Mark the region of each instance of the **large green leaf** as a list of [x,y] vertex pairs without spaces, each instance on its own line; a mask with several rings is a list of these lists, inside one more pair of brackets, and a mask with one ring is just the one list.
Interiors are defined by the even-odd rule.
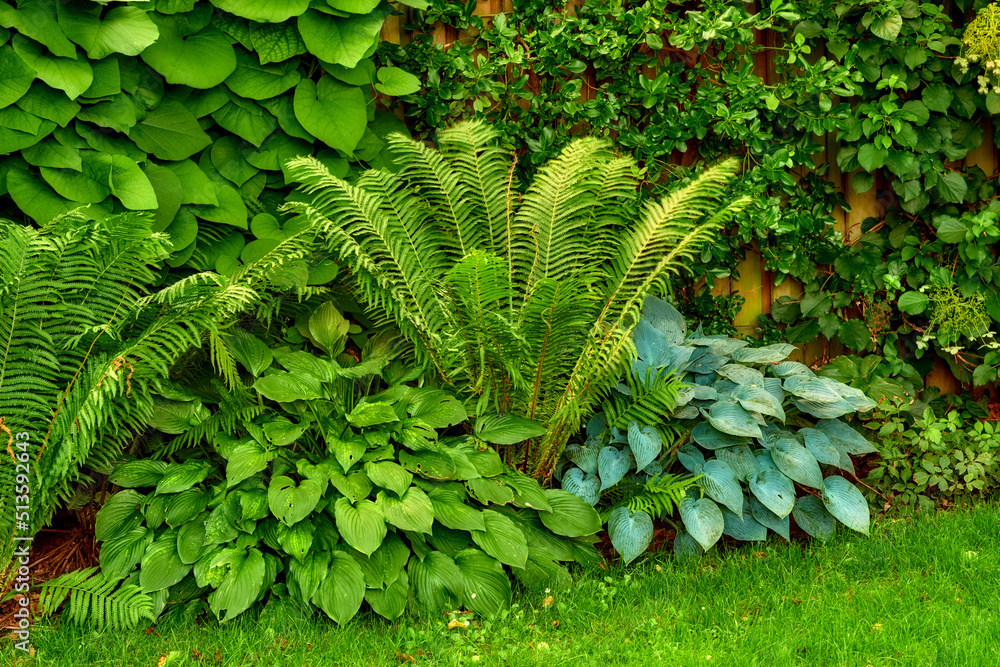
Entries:
[[178,529],[177,538],[177,553],[182,562],[189,565],[196,563],[203,551],[206,528],[205,524],[203,520],[194,520],[183,525]]
[[835,403],[841,400],[840,396],[818,377],[802,375],[793,375],[783,379],[783,386],[786,391],[802,399],[820,403]]
[[150,545],[141,558],[139,574],[139,584],[143,592],[149,593],[169,588],[183,579],[191,570],[191,566],[184,563],[180,558],[177,552],[176,532],[171,530],[164,533]]
[[754,518],[749,502],[744,500],[741,514],[736,514],[722,507],[724,523],[724,534],[742,541],[762,541],[766,539],[767,533],[766,527],[760,523]]
[[705,498],[697,500],[686,496],[679,505],[679,510],[682,521],[687,531],[699,544],[706,551],[712,547],[723,534],[724,526],[724,520],[721,510],[712,500]]
[[748,481],[750,491],[761,503],[765,507],[775,514],[779,518],[787,517],[793,509],[795,501],[795,495],[794,486],[791,479],[776,469],[765,469],[756,475],[750,477]]
[[818,422],[815,427],[823,432],[836,444],[842,445],[849,454],[860,455],[877,452],[876,448],[863,436],[854,429],[839,419],[826,419]]
[[650,426],[641,426],[634,421],[629,425],[628,434],[628,443],[635,459],[635,466],[637,470],[641,470],[658,457],[662,449],[662,439],[658,430]]
[[202,89],[211,88],[220,84],[233,73],[237,66],[236,54],[228,36],[213,26],[209,26],[192,35],[185,34],[171,17],[161,17],[151,14],[159,29],[159,39],[141,53],[142,60],[165,78],[168,83]]
[[265,561],[261,551],[252,547],[246,554],[237,550],[227,550],[227,558],[224,562],[214,561],[214,567],[226,566],[226,574],[216,588],[208,597],[209,605],[216,617],[223,621],[230,620],[250,607],[256,600],[264,580],[265,572]]
[[428,494],[432,504],[435,519],[449,529],[465,531],[484,531],[486,527],[483,512],[465,504],[463,495],[456,490],[440,487],[431,490]]
[[547,489],[546,493],[548,501],[552,508],[552,512],[540,512],[539,517],[544,525],[555,534],[567,537],[581,537],[593,535],[601,529],[602,523],[600,517],[591,505],[582,499],[566,491],[559,489]]
[[524,534],[510,518],[492,510],[484,510],[482,514],[485,526],[484,530],[471,530],[471,536],[474,542],[488,554],[502,563],[519,568],[524,568],[528,557],[528,548]]
[[378,82],[374,84],[375,89],[387,96],[401,96],[413,94],[419,92],[421,88],[420,79],[416,76],[399,68],[393,67],[380,67],[377,73]]
[[819,463],[828,465],[839,466],[840,460],[840,453],[825,433],[819,429],[811,428],[804,428],[799,430],[799,434],[803,439],[806,447],[813,455]]
[[137,526],[118,538],[104,541],[101,545],[99,560],[102,572],[108,580],[115,580],[126,577],[140,561],[143,555],[153,540],[153,532],[142,526]]
[[395,411],[390,404],[382,402],[368,402],[356,406],[346,417],[348,422],[352,425],[358,427],[367,427],[400,421]]
[[469,609],[488,618],[492,617],[510,606],[512,592],[509,578],[500,563],[480,550],[470,548],[459,552],[455,557],[454,562],[462,573],[465,603]]
[[292,17],[298,16],[305,12],[309,5],[309,0],[211,0],[212,4],[225,11],[240,17],[246,18],[256,22],[267,23],[281,23]]
[[103,14],[100,4],[86,5],[79,3],[60,3],[58,7],[58,22],[67,37],[84,48],[90,60],[99,60],[113,53],[135,56],[155,42],[159,34],[157,27],[150,19],[144,9],[131,6],[118,6]]
[[277,540],[283,551],[301,562],[305,560],[313,544],[316,528],[314,523],[307,521],[301,521],[292,526],[279,523],[276,532]]
[[457,609],[464,601],[464,582],[463,573],[452,558],[438,551],[431,551],[422,559],[411,557],[408,568],[409,577],[413,584],[417,599],[432,612]]
[[126,534],[139,524],[143,518],[140,509],[144,496],[133,490],[125,490],[117,493],[106,502],[97,513],[95,524],[95,539],[102,542],[116,538]]
[[376,504],[385,516],[387,522],[402,530],[431,534],[434,515],[432,503],[425,493],[416,487],[410,487],[401,498],[395,498],[384,491],[379,491],[376,497]]
[[297,55],[306,53],[307,49],[295,25],[287,23],[251,23],[249,29],[249,35],[259,62],[263,65],[287,60]]
[[601,491],[610,488],[618,483],[633,466],[635,461],[630,451],[612,446],[608,446],[601,449],[598,460],[598,471],[601,481]]
[[735,401],[721,400],[711,405],[706,415],[711,426],[723,433],[739,437],[748,437],[761,438],[762,436],[759,425],[750,413]]
[[211,115],[218,125],[255,146],[259,147],[267,137],[273,133],[278,127],[278,120],[267,109],[254,101],[245,99],[233,94],[229,94],[230,100]]
[[823,502],[830,514],[853,530],[869,535],[870,511],[867,503],[860,491],[852,484],[842,477],[836,476],[830,476],[825,479],[823,485]]
[[382,543],[387,533],[384,515],[375,503],[369,500],[359,500],[355,507],[347,498],[339,498],[335,504],[335,515],[337,527],[345,541],[354,548],[370,557]]
[[0,46],[0,108],[6,107],[14,103],[27,92],[35,78],[35,71],[8,45]]
[[823,478],[818,462],[811,452],[796,441],[790,438],[779,438],[770,448],[771,456],[779,470],[795,482],[815,488],[822,488]]
[[162,476],[168,464],[164,461],[152,459],[141,459],[118,464],[108,478],[107,483],[125,488],[146,487],[155,486]]
[[390,461],[368,462],[364,465],[365,472],[374,484],[383,488],[393,491],[397,496],[401,497],[409,487],[413,478],[412,474],[397,463]]
[[306,479],[297,484],[290,478],[286,476],[275,476],[270,482],[268,492],[268,500],[271,511],[279,520],[288,525],[293,525],[307,516],[315,509],[323,490],[321,485],[314,480]]
[[743,502],[743,494],[735,472],[728,464],[721,460],[713,459],[704,464],[701,468],[695,470],[695,474],[701,475],[697,482],[713,500],[728,508],[738,516],[742,510]]
[[835,518],[829,513],[821,500],[811,495],[806,495],[798,499],[792,513],[797,525],[805,532],[811,536],[825,542],[835,534],[837,523]]
[[788,542],[790,539],[790,524],[788,514],[784,518],[779,517],[761,503],[753,494],[748,495],[748,501],[753,518],[762,525],[774,531]]
[[[715,452],[716,458],[720,461],[725,462],[734,472],[738,480],[746,480],[748,476],[755,474],[760,471],[760,465],[750,449],[746,444],[736,446],[718,449]],[[678,457],[680,457],[680,451],[678,451]]]
[[733,351],[730,355],[734,361],[741,363],[758,364],[771,364],[780,362],[797,349],[795,345],[784,343],[779,343],[761,347],[741,347]]
[[172,496],[169,500],[165,519],[167,524],[172,527],[177,527],[193,519],[206,509],[210,500],[209,494],[203,491],[194,489],[188,489]]
[[367,115],[365,99],[360,88],[341,83],[328,76],[322,76],[317,84],[307,79],[299,82],[295,89],[294,98],[294,116],[308,132],[332,148],[351,154],[357,146],[367,127]]
[[692,439],[700,446],[711,450],[739,445],[748,444],[749,440],[745,437],[732,435],[721,431],[717,429],[707,422],[699,422],[692,430],[691,435]]
[[16,10],[10,4],[4,3],[0,6],[0,26],[13,29],[15,33],[15,41],[19,39],[25,42],[24,35],[42,44],[55,56],[66,59],[76,58],[76,47],[66,38],[55,17],[56,4],[42,1],[21,0]]
[[234,93],[242,97],[255,100],[267,99],[284,93],[295,86],[301,78],[297,65],[297,60],[263,65],[254,54],[240,48],[236,52],[236,67],[225,80],[226,86]]
[[363,571],[355,559],[343,551],[335,551],[331,560],[329,571],[313,597],[313,602],[319,606],[328,616],[341,625],[350,620],[358,611],[364,598],[365,584]]
[[641,511],[631,514],[626,507],[621,507],[612,511],[608,519],[608,533],[612,544],[621,556],[625,564],[632,561],[647,549],[652,540],[653,532],[653,522],[647,513]]
[[580,468],[574,468],[564,474],[561,483],[561,488],[582,499],[592,506],[595,506],[600,501],[602,488],[601,478],[595,473],[588,474]]
[[226,478],[228,488],[232,488],[241,482],[266,468],[268,464],[274,457],[274,452],[266,449],[261,444],[254,441],[238,445],[231,450],[227,457]]
[[157,484],[156,489],[157,494],[175,493],[186,490],[203,481],[212,471],[212,466],[206,462],[194,460],[182,463],[170,464]]
[[211,139],[201,128],[197,120],[181,103],[174,100],[166,99],[155,109],[148,112],[145,119],[131,128],[128,135],[140,149],[161,159],[172,161],[183,160],[200,151],[211,144]]
[[298,18],[298,28],[308,50],[320,60],[352,68],[373,49],[376,43],[386,14],[379,9],[366,14],[340,18],[314,10],[309,10]]
[[[504,445],[517,444],[529,439],[543,436],[546,432],[545,427],[535,421],[516,415],[504,413],[493,415],[482,415],[477,418],[474,430],[476,437],[491,444]],[[596,454],[594,463],[596,471]]]
[[749,385],[742,385],[734,392],[733,396],[743,408],[750,412],[755,412],[774,417],[783,422],[785,421],[785,414],[780,400],[764,387]]
[[322,398],[322,387],[318,379],[303,373],[278,372],[259,378],[251,387],[268,399],[284,403],[303,400]]
[[384,589],[378,589],[370,588],[365,590],[365,599],[369,604],[373,611],[387,619],[394,620],[404,613],[409,594],[409,586],[408,575],[402,571],[398,579],[386,585]]

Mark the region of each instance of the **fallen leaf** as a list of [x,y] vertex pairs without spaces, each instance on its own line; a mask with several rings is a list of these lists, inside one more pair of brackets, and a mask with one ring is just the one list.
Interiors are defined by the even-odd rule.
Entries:
[[466,627],[464,622],[457,619],[453,619],[448,623],[447,627],[450,631],[450,629],[460,628],[464,629]]
[[554,601],[554,597],[553,596],[549,596],[544,599],[543,603],[543,607],[546,608],[550,606],[553,602]]

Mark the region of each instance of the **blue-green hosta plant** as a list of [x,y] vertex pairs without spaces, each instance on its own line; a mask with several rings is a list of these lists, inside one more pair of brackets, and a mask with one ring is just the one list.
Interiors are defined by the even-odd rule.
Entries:
[[108,482],[122,488],[104,504],[97,516],[96,537],[101,542],[99,582],[121,582],[121,589],[146,595],[148,616],[157,617],[169,601],[194,616],[207,606],[220,620],[230,620],[260,601],[286,597],[306,611],[320,610],[340,624],[348,621],[365,603],[376,613],[393,620],[412,601],[434,610],[464,607],[489,616],[510,603],[512,575],[528,587],[559,588],[570,583],[564,562],[591,563],[599,558],[591,543],[602,524],[590,505],[564,490],[543,490],[534,479],[506,467],[487,443],[508,438],[521,420],[505,416],[481,417],[466,429],[467,410],[445,391],[410,385],[419,373],[397,361],[385,336],[371,336],[360,358],[343,352],[349,324],[329,301],[301,320],[282,340],[269,342],[238,329],[212,354],[213,363],[236,373],[198,386],[164,385],[163,399],[150,421],[182,442],[175,457],[131,460],[116,467]]
[[[666,302],[650,297],[633,335],[638,354],[632,369],[633,379],[668,373],[685,384],[677,395],[675,412],[662,423],[631,424],[627,434],[613,428],[602,434],[600,422],[592,422],[585,445],[567,451],[568,458],[579,467],[563,473],[563,488],[594,502],[590,489],[615,489],[618,471],[634,470],[647,477],[658,474],[662,463],[649,458],[648,451],[663,449],[648,444],[664,433],[686,432],[670,448],[680,465],[692,473],[701,492],[676,500],[683,527],[674,546],[679,552],[708,550],[725,534],[740,540],[764,540],[770,530],[789,539],[791,518],[809,535],[826,541],[841,523],[867,535],[871,513],[860,491],[842,475],[855,476],[850,454],[866,454],[877,450],[859,433],[839,418],[856,412],[871,410],[876,404],[861,391],[837,381],[816,375],[802,363],[784,360],[796,348],[785,343],[753,348],[744,340],[688,333],[683,317]],[[647,546],[650,521],[621,511],[617,522],[608,522],[612,544],[628,545],[631,555]]]

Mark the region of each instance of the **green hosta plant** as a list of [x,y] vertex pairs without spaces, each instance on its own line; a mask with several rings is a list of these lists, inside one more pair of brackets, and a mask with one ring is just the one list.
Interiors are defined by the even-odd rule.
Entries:
[[467,122],[437,134],[439,151],[399,135],[390,140],[403,168],[398,174],[369,171],[351,184],[335,176],[318,159],[304,158],[288,162],[312,201],[291,207],[330,230],[336,252],[350,268],[358,301],[391,317],[414,346],[419,360],[445,385],[476,399],[476,413],[500,412],[522,415],[546,425],[545,434],[519,448],[506,449],[507,460],[539,479],[549,476],[565,444],[626,370],[634,349],[629,333],[647,293],[664,285],[727,218],[745,203],[719,204],[737,163],[727,160],[657,201],[640,204],[640,171],[633,159],[615,155],[605,141],[579,138],[543,167],[524,193],[515,186],[511,156],[497,145],[497,132],[480,122]]
[[[96,524],[103,576],[150,595],[154,617],[170,602],[183,603],[195,614],[206,604],[220,620],[229,620],[263,599],[288,598],[305,610],[319,610],[341,624],[353,617],[364,603],[385,618],[397,618],[411,600],[432,609],[468,608],[492,616],[511,601],[511,575],[529,587],[558,588],[570,583],[564,562],[593,562],[599,558],[591,544],[601,522],[590,505],[563,490],[543,490],[534,479],[506,467],[486,442],[505,439],[525,421],[495,415],[462,429],[469,416],[463,404],[443,390],[409,385],[420,374],[393,359],[393,348],[382,335],[370,337],[361,359],[344,351],[349,325],[331,301],[308,313],[284,340],[268,342],[244,331],[235,332],[213,355],[221,368],[235,363],[226,405],[216,404],[212,389],[166,385],[153,422],[189,445],[170,460],[140,459],[119,464],[108,481],[122,489],[102,506]],[[259,407],[230,420],[219,413],[241,403]]]
[[[630,426],[628,436],[611,432],[611,439],[626,439],[635,467],[649,474],[644,452],[653,433],[684,428],[685,437],[674,444],[677,461],[693,475],[703,494],[679,499],[678,508],[683,528],[675,544],[678,552],[709,550],[724,533],[739,540],[765,540],[768,528],[788,539],[791,515],[806,533],[824,540],[834,533],[838,522],[867,535],[870,512],[861,492],[839,474],[823,475],[825,470],[855,474],[850,455],[877,451],[862,435],[838,418],[855,412],[871,410],[876,404],[861,391],[837,381],[818,376],[801,363],[783,360],[796,348],[784,343],[754,348],[747,341],[717,336],[689,335],[683,317],[668,303],[649,297],[641,320],[633,333],[637,353],[631,373],[638,378],[669,372],[685,383],[676,400],[677,409],[662,425]],[[640,527],[622,523],[608,526],[623,533],[619,539],[625,544]],[[597,452],[597,457],[616,458],[617,447],[607,446]],[[611,484],[598,465],[599,485]],[[564,481],[576,471],[564,473]]]

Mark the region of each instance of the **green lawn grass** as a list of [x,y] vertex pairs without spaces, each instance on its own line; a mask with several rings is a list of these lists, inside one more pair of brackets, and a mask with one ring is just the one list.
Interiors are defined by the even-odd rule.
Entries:
[[[249,613],[224,626],[206,622],[196,626],[154,627],[154,632],[99,634],[50,622],[37,625],[33,632],[34,658],[19,658],[8,643],[0,647],[0,664],[74,666],[131,666],[262,665],[372,667],[387,665],[561,665],[610,667],[614,665],[719,665],[779,667],[785,665],[881,667],[903,665],[972,667],[1000,665],[1000,508],[993,505],[901,521],[884,520],[875,525],[871,540],[843,530],[828,545],[769,542],[685,563],[664,555],[649,555],[627,568],[616,567],[579,577],[572,591],[557,595],[546,605],[545,595],[516,594],[512,610],[494,621],[465,616],[406,616],[392,623],[364,614],[342,629],[327,621],[306,621],[279,609],[252,619]],[[447,629],[448,620],[470,620],[469,627]]]

